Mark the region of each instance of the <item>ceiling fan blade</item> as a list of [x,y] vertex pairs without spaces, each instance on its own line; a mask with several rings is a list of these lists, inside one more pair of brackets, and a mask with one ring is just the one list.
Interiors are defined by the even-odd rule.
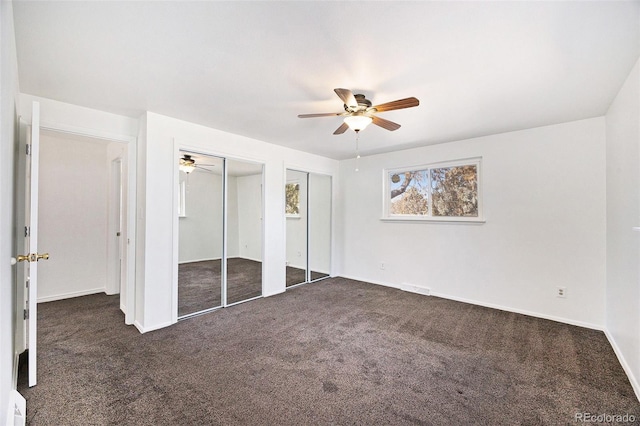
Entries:
[[371,108],[376,110],[376,112],[383,112],[387,111],[407,108],[414,107],[419,105],[419,101],[416,97],[407,98],[394,101],[374,106]]
[[343,134],[349,127],[346,122],[345,124],[344,121],[334,132],[333,134],[336,135]]
[[325,113],[305,114],[299,114],[298,117],[301,118],[309,118],[318,117],[337,116],[344,115],[344,113],[343,112],[340,112],[336,113]]
[[394,131],[401,127],[400,124],[375,116],[372,116],[372,123],[390,131]]
[[333,91],[338,95],[345,105],[352,108],[357,108],[358,104],[352,92],[348,89],[337,88]]
[[201,170],[208,172],[214,173],[213,172],[213,171],[207,168],[202,165],[197,164],[196,166],[195,164],[195,168]]

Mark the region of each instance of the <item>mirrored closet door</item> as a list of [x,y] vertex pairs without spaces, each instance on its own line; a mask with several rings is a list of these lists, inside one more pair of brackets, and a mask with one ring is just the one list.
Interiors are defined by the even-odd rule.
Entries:
[[325,278],[330,276],[331,242],[331,176],[287,169],[286,173],[285,200],[287,261],[286,272],[286,286],[288,287]]
[[263,165],[259,164],[228,159],[226,162],[227,166],[227,239],[226,274],[226,306],[258,297],[262,295],[262,198],[263,194],[262,185]]
[[309,209],[309,267],[310,281],[328,277],[330,274],[331,258],[331,191],[332,183],[331,176],[318,174],[310,173],[308,177],[309,183],[308,187],[309,191],[309,197],[308,201]]
[[181,158],[194,161],[194,168],[187,164],[181,164],[179,176],[178,219],[179,244],[178,251],[178,316],[180,317],[222,306],[222,280],[224,197],[224,159],[205,155],[181,152]]
[[285,196],[286,202],[285,208],[286,222],[286,287],[307,282],[307,226],[308,222],[307,203],[307,193],[308,173],[294,170],[286,170]]
[[191,152],[179,151],[178,222],[178,275],[177,292],[178,318],[181,319],[262,296],[263,174],[263,165]]

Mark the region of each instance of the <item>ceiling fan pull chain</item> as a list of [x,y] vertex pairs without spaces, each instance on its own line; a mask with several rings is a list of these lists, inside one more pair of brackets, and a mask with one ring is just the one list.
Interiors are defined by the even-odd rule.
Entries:
[[359,170],[359,157],[360,159],[359,150],[359,132],[356,132],[356,152],[355,167],[355,171],[358,172]]

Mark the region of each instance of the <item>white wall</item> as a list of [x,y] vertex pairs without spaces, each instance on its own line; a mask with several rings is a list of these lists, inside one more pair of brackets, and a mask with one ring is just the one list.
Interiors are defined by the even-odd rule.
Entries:
[[237,185],[238,209],[237,207],[238,223],[238,234],[239,256],[243,258],[258,261],[262,261],[262,174],[257,175],[241,176],[236,178]]
[[38,301],[42,302],[106,291],[107,282],[108,204],[109,167],[107,153],[109,142],[54,132],[42,131],[41,136],[39,194],[39,250],[52,254],[48,261],[39,263]]
[[[340,167],[341,205],[342,275],[393,286],[407,284],[430,288],[433,293],[442,296],[597,328],[604,326],[605,264],[605,126],[603,117],[586,120],[361,158],[358,172],[354,171],[354,161],[342,161]],[[381,221],[382,207],[382,169],[467,158],[482,156],[482,178],[486,224],[418,223],[394,223]],[[555,297],[558,285],[567,288],[567,298]],[[379,269],[382,262],[387,266],[385,270]]]
[[[286,170],[286,177],[287,183],[295,183],[299,184],[299,217],[290,217],[286,219],[286,259],[289,266],[301,269],[306,269],[307,255],[307,250],[308,196],[308,173],[294,170]],[[282,189],[284,193],[284,186]]]
[[640,62],[637,62],[611,106],[606,116],[607,155],[607,199],[607,272],[606,323],[609,337],[634,387],[636,394],[640,399],[640,232],[633,231],[632,227],[640,227]]
[[139,225],[145,228],[139,235],[138,269],[144,268],[144,276],[138,275],[137,286],[141,288],[137,294],[139,303],[136,313],[136,324],[140,330],[147,331],[172,324],[176,319],[176,290],[174,285],[173,232],[173,190],[175,174],[175,153],[174,142],[184,149],[265,164],[264,174],[265,186],[265,224],[264,295],[268,296],[285,291],[285,257],[284,200],[285,166],[290,165],[329,174],[336,174],[338,167],[337,161],[239,136],[149,112],[139,123],[146,128],[140,132],[138,153],[143,159],[145,169],[139,168],[140,197],[144,200],[139,205]]
[[13,244],[16,235],[13,230],[14,192],[14,151],[18,133],[16,109],[18,102],[18,83],[16,51],[13,24],[13,13],[11,1],[1,1],[0,6],[0,260],[0,319],[0,425],[5,425],[8,417],[13,415],[10,396],[15,386],[12,376],[14,360],[14,330],[15,270],[8,261],[10,257],[15,256]]
[[221,175],[195,169],[188,176],[180,172],[180,180],[185,182],[186,216],[179,218],[179,259],[180,263],[217,259],[222,258],[223,240],[222,234],[223,224],[223,184]]

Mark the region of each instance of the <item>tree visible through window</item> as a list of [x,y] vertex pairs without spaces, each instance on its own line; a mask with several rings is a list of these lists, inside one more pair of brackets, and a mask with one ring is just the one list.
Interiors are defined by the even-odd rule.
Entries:
[[448,217],[461,218],[479,218],[479,172],[480,160],[476,159],[465,162],[451,162],[451,163],[417,167],[412,170],[391,170],[386,172],[387,210],[385,216],[389,218],[399,217],[420,218],[444,218]]
[[429,189],[429,177],[428,170],[418,170],[416,171],[409,171],[402,173],[398,173],[390,175],[391,185],[391,200],[390,213],[397,215],[427,215],[429,211],[428,201]]

